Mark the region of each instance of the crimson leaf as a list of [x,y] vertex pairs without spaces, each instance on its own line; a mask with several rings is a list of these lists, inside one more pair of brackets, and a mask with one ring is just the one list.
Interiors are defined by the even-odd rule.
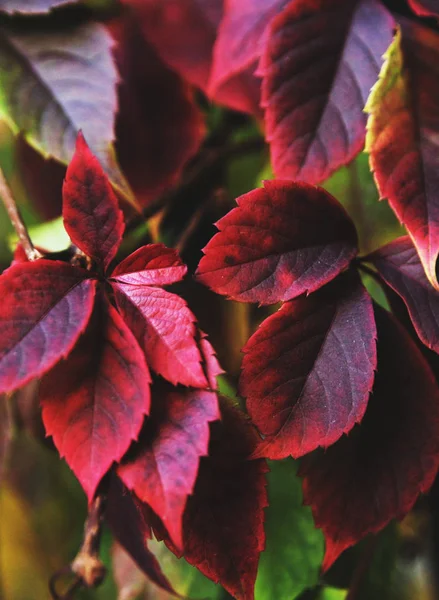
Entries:
[[416,331],[423,343],[433,350],[439,353],[439,294],[428,280],[416,250],[408,236],[397,239],[376,251],[367,257],[376,267],[380,275],[389,286],[401,296],[406,305]]
[[439,251],[439,205],[437,191],[439,184],[439,149],[438,145],[439,119],[439,87],[438,83],[439,55],[439,34],[413,23],[401,20],[401,31],[386,54],[386,59],[379,80],[372,90],[366,109],[370,113],[366,145],[381,197],[387,198],[398,219],[405,225],[417,248],[428,278],[435,287],[439,289],[436,273],[436,264]]
[[133,440],[137,438],[150,403],[149,388],[150,379],[144,357],[133,335],[117,312],[104,298],[99,298],[87,329],[68,358],[60,363],[46,375],[42,382],[40,392],[43,419],[47,434],[52,436],[60,455],[64,457],[82,485],[91,502],[99,482],[115,460],[119,462]]
[[371,300],[355,272],[351,272],[310,296],[304,296],[284,304],[278,312],[266,319],[245,346],[240,387],[241,393],[247,397],[247,409],[254,423],[265,437],[255,455],[279,460],[288,456],[299,457],[321,446],[327,447],[351,429],[363,417],[373,383],[376,364],[376,333]]
[[102,264],[106,269],[116,253],[121,241],[124,228],[123,214],[118,208],[117,199],[105,174],[97,158],[92,154],[80,132],[77,138],[75,153],[68,167],[63,188],[63,214],[65,227],[72,241],[87,255]]
[[156,384],[153,393],[152,413],[146,423],[137,445],[118,468],[118,474],[127,487],[133,491],[140,500],[148,504],[161,519],[176,547],[182,549],[182,518],[188,495],[192,494],[198,470],[200,456],[207,456],[209,436],[209,422],[219,418],[216,393],[203,390],[185,390],[172,388],[172,386]]
[[200,262],[198,270],[198,279],[217,292],[238,300],[268,304],[291,299],[305,292],[309,293],[319,288],[345,269],[357,252],[357,238],[354,225],[341,205],[326,191],[307,184],[284,181],[264,181],[264,188],[256,189],[238,198],[238,206],[216,223],[220,231],[213,237],[204,250],[205,255]]
[[367,534],[381,529],[393,518],[402,518],[412,507],[419,493],[427,490],[434,480],[439,464],[439,389],[429,366],[408,334],[390,313],[376,306],[375,314],[378,331],[378,368],[373,391],[366,414],[361,424],[325,452],[320,452],[305,458],[300,471],[304,479],[304,499],[312,508],[316,524],[323,529],[326,540],[326,552],[323,568],[327,569],[344,549],[354,544]]
[[[223,400],[221,404],[221,421],[212,425],[208,458],[202,458],[194,493],[188,500],[183,521],[183,554],[187,561],[215,582],[219,582],[238,600],[253,600],[259,556],[265,545],[265,537],[263,523],[267,499],[265,474],[268,469],[264,460],[247,460],[257,444],[257,437],[251,425],[240,411]],[[167,543],[176,554],[181,555],[169,540]]]
[[418,15],[423,16],[430,16],[439,17],[439,5],[437,0],[408,0],[409,4],[414,12],[415,11]]
[[362,149],[365,135],[366,116],[363,111],[370,89],[377,79],[382,61],[382,56],[392,40],[393,19],[383,6],[376,0],[295,0],[273,20],[268,43],[258,71],[263,75],[262,103],[265,108],[267,138],[270,142],[274,170],[278,177],[301,179],[314,183],[322,181],[340,166],[347,163]]
[[137,285],[167,285],[181,280],[186,273],[187,268],[182,262],[176,250],[168,248],[162,244],[150,244],[140,248],[130,255],[115,267],[111,275],[111,277],[122,283]]
[[160,288],[135,285],[115,282],[112,283],[118,307],[124,319],[135,335],[146,356],[148,364],[155,371],[173,384],[180,384],[196,387],[206,387],[207,382],[201,364],[202,359],[196,339],[195,317],[191,312],[183,299]]
[[92,310],[95,291],[95,282],[89,279],[85,271],[60,262],[41,259],[35,262],[18,262],[5,271],[0,277],[0,293],[2,300],[0,307],[0,391],[10,391],[45,373],[59,360],[68,355],[80,335],[87,325]]

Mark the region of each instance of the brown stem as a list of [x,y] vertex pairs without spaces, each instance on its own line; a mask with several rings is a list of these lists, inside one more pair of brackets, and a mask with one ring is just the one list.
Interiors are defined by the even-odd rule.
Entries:
[[[89,509],[89,512],[85,524],[83,542],[80,549],[75,558],[69,566],[62,569],[55,574],[52,578],[49,585],[53,600],[67,600],[71,598],[73,593],[80,587],[93,588],[99,586],[105,578],[106,573],[106,569],[99,557],[100,544],[104,510],[105,506],[105,496],[98,494]],[[65,576],[67,574],[73,574],[74,578],[72,583],[63,595],[58,594],[56,590],[56,586],[61,576]]]
[[2,170],[0,167],[0,195],[2,199],[12,224],[16,232],[20,242],[27,256],[28,260],[32,261],[41,257],[40,253],[33,245],[17,205],[13,197]]
[[193,185],[197,182],[199,178],[204,176],[206,172],[220,164],[225,160],[233,157],[247,154],[249,152],[254,152],[261,151],[265,146],[265,141],[261,138],[252,138],[243,142],[235,143],[230,143],[220,147],[204,148],[200,154],[199,159],[189,171],[179,187],[172,189],[156,199],[145,208],[140,215],[136,215],[126,224],[126,233],[128,233],[160,212],[165,207],[177,203],[184,194],[188,187]]
[[364,579],[371,565],[375,552],[377,546],[378,538],[377,536],[372,536],[366,543],[365,547],[353,574],[346,600],[355,600],[358,596],[363,585]]

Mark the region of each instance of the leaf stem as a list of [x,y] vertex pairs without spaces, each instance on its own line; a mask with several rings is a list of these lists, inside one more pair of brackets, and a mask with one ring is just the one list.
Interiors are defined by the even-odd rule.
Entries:
[[19,241],[23,248],[29,261],[35,260],[41,257],[40,251],[36,250],[32,242],[17,205],[14,199],[3,172],[0,167],[0,195],[6,209],[11,222],[17,234]]

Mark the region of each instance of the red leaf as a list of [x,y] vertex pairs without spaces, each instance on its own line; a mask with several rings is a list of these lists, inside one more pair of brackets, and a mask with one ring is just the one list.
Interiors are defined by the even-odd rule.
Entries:
[[255,70],[256,64],[262,53],[268,38],[269,25],[273,17],[285,7],[289,0],[225,0],[225,13],[218,30],[218,36],[215,43],[213,54],[213,63],[209,83],[209,92],[214,98],[217,89],[233,76],[251,67]]
[[376,364],[376,333],[371,299],[362,285],[356,272],[352,272],[312,295],[285,303],[279,311],[265,320],[243,349],[245,353],[240,384],[241,393],[247,397],[247,409],[254,423],[265,437],[255,455],[279,460],[288,456],[299,457],[321,446],[326,447],[334,443],[343,433],[347,433],[363,417],[373,383]]
[[326,451],[307,457],[302,464],[301,473],[304,477],[304,502],[312,506],[316,526],[323,529],[326,539],[326,554],[323,568],[328,569],[342,551],[362,539],[366,534],[379,531],[393,518],[402,518],[412,507],[419,493],[427,491],[434,479],[439,465],[439,391],[431,370],[411,338],[397,321],[383,309],[375,308],[378,331],[378,368],[374,387],[364,419],[352,432]]
[[437,192],[439,185],[439,148],[438,144],[439,122],[439,87],[437,74],[439,59],[439,34],[411,22],[401,21],[401,30],[386,55],[386,61],[379,80],[372,92],[366,108],[370,114],[366,145],[381,197],[386,197],[398,218],[406,227],[416,246],[428,278],[435,287],[439,289],[436,273],[436,264],[439,251],[439,204]]
[[146,423],[137,445],[118,469],[118,473],[125,485],[134,492],[141,501],[146,502],[161,519],[173,542],[178,548],[182,548],[182,518],[188,495],[192,493],[198,471],[200,457],[207,455],[209,436],[209,422],[219,418],[218,404],[216,393],[203,390],[189,390],[175,389],[168,385],[156,385],[153,391],[153,411]]
[[143,355],[133,335],[115,309],[102,297],[102,303],[98,302],[88,328],[66,361],[61,362],[43,379],[40,390],[43,419],[47,434],[52,436],[60,455],[64,457],[82,485],[91,502],[99,482],[115,460],[119,462],[133,440],[137,438],[150,403],[149,388],[150,379]]
[[169,582],[163,573],[157,560],[147,547],[147,541],[151,536],[150,527],[148,523],[149,515],[138,501],[128,491],[117,477],[113,476],[110,481],[105,517],[114,536],[130,555],[139,567],[147,576],[150,580],[163,589],[174,595],[177,595]]
[[149,366],[155,371],[173,384],[181,384],[194,387],[206,387],[206,381],[201,364],[202,357],[195,339],[196,332],[195,323],[195,318],[182,298],[159,288],[112,282],[118,307],[130,329],[134,332],[139,344],[144,351]]
[[106,175],[97,159],[90,151],[82,135],[78,134],[75,153],[68,167],[63,188],[63,212],[65,228],[71,239],[86,255],[102,263],[106,269],[118,250],[122,237],[124,225],[122,212],[118,208],[118,202]]
[[[214,581],[218,582],[238,600],[251,600],[254,596],[254,586],[260,553],[265,547],[264,520],[264,509],[267,505],[265,474],[268,470],[265,461],[260,460],[252,461],[248,459],[258,441],[255,431],[240,410],[227,404],[223,399],[221,406],[221,422],[212,424],[209,457],[202,460],[194,494],[188,500],[183,522],[184,556],[189,563],[196,566],[202,573]],[[168,542],[174,552],[180,554]]]
[[293,298],[305,292],[310,293],[329,281],[346,268],[357,252],[357,238],[354,226],[344,209],[333,197],[324,190],[305,184],[286,181],[264,181],[264,188],[256,189],[238,198],[238,206],[217,223],[220,232],[214,236],[204,250],[206,256],[202,258],[198,270],[198,279],[215,291],[241,301],[269,304]]
[[382,61],[382,56],[392,40],[393,18],[377,0],[294,0],[272,23],[269,40],[258,71],[264,77],[262,87],[262,103],[265,108],[267,138],[271,143],[271,151],[274,170],[278,177],[301,179],[314,183],[324,180],[336,169],[350,161],[364,146],[366,116],[363,111],[370,89],[377,79]]
[[186,273],[187,268],[182,262],[180,257],[175,249],[168,248],[162,244],[150,244],[140,248],[130,255],[115,267],[115,268],[110,276],[120,282],[135,285],[157,285],[159,286],[171,284],[181,280]]
[[417,333],[422,342],[434,351],[439,353],[439,294],[428,280],[416,250],[408,236],[395,240],[368,256],[367,260],[373,263],[384,280],[391,288],[401,296],[406,305]]
[[197,151],[204,135],[204,122],[203,115],[194,102],[193,94],[179,76],[163,64],[152,47],[144,38],[140,30],[138,19],[133,18],[112,22],[110,29],[117,42],[114,52],[122,81],[119,87],[119,110],[116,125],[116,149],[121,166],[140,203],[144,205],[177,181],[183,167]]
[[202,356],[204,370],[210,389],[216,390],[218,386],[216,377],[224,372],[224,371],[218,361],[216,355],[215,351],[207,338],[207,334],[199,329],[197,331],[198,345]]
[[429,17],[427,16],[439,17],[439,5],[437,0],[408,0],[410,6],[415,13],[421,16]]
[[0,304],[0,391],[5,392],[22,386],[34,378],[42,375],[58,361],[69,354],[89,320],[92,309],[95,292],[95,282],[87,278],[87,272],[60,262],[41,259],[34,262],[16,262],[0,276],[0,296],[2,300]]

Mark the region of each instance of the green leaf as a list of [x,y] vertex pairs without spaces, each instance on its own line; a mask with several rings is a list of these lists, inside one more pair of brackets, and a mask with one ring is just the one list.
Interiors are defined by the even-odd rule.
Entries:
[[[66,249],[71,243],[70,239],[64,227],[63,218],[59,216],[59,218],[40,224],[28,227],[29,234],[34,245],[50,252],[57,252]],[[18,236],[13,232],[9,237],[9,247],[14,250],[18,242]]]
[[269,461],[270,471],[268,478],[269,507],[266,511],[266,549],[261,555],[256,586],[256,600],[292,600],[307,588],[314,586],[318,582],[320,566],[323,560],[324,548],[323,533],[315,528],[310,508],[303,506],[301,481],[297,474],[297,465],[293,460],[287,459],[282,461]]
[[[347,591],[345,590],[335,588],[331,587],[325,587],[322,591],[319,597],[319,600],[345,600],[347,596]],[[375,597],[370,597],[369,600],[370,600]]]
[[68,163],[72,157],[78,131],[82,130],[88,144],[99,160],[114,186],[125,198],[134,202],[128,186],[117,164],[113,147],[115,114],[117,109],[117,90],[118,76],[112,56],[112,39],[104,27],[96,23],[57,26],[48,18],[44,25],[40,22],[39,30],[30,29],[27,23],[0,27],[0,114],[8,123],[15,133],[22,132],[27,141],[38,151],[47,157],[51,156],[63,163]]

